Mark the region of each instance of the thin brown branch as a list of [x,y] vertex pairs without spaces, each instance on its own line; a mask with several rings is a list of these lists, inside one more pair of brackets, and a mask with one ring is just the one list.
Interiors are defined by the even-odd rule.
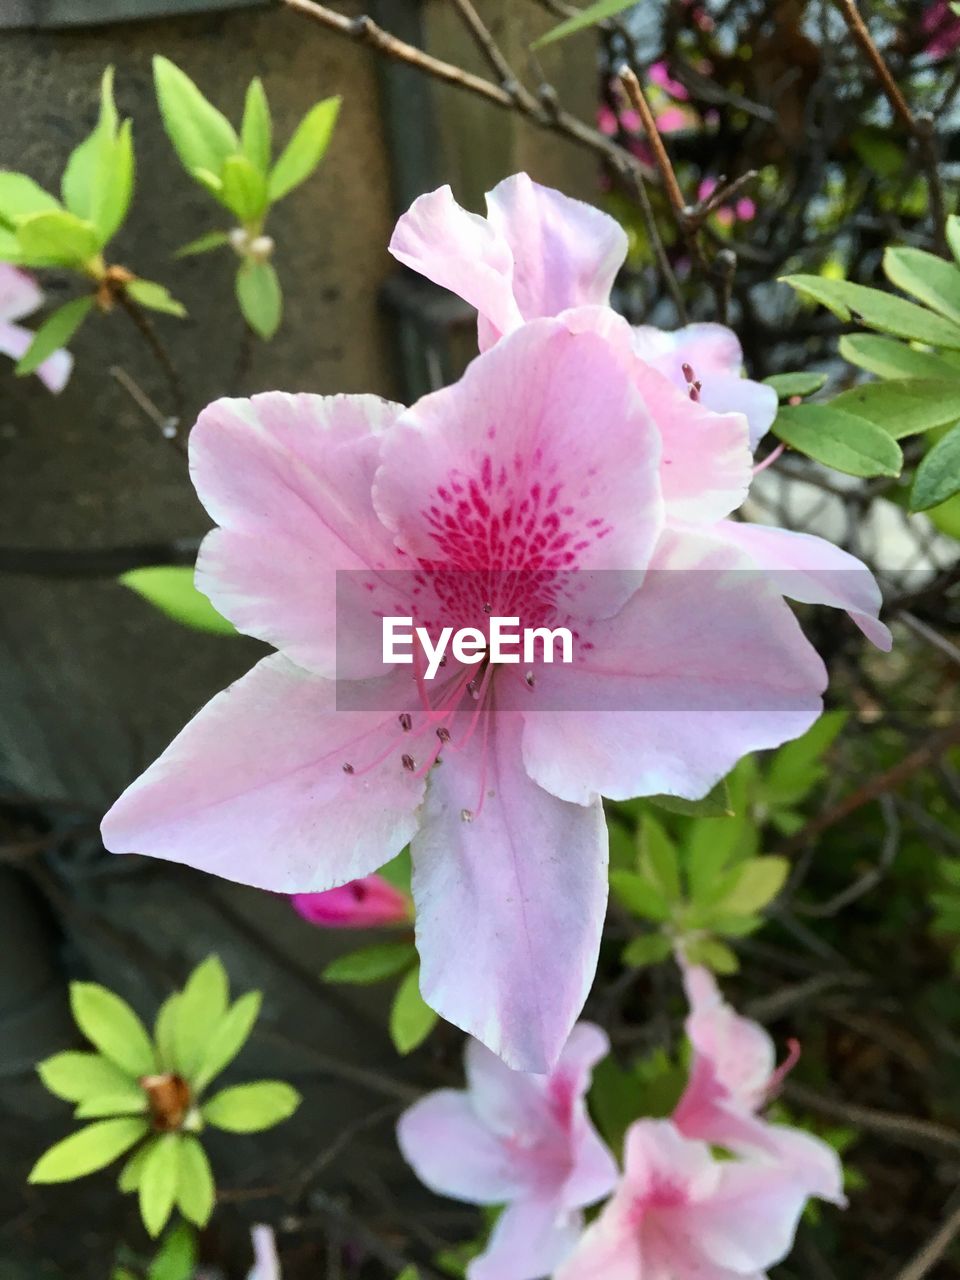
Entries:
[[922,1248],[906,1266],[896,1274],[895,1280],[923,1280],[942,1259],[960,1232],[960,1203],[957,1203],[938,1230],[933,1234]]
[[462,19],[497,78],[500,85],[517,103],[525,113],[535,115],[539,109],[536,99],[525,89],[495,39],[470,0],[449,0]]
[[687,234],[687,219],[686,204],[675,172],[644,90],[638,78],[631,68],[624,66],[618,71],[618,79],[630,104],[639,114],[664,185],[666,193],[682,231]]
[[932,1146],[949,1149],[955,1153],[960,1152],[960,1133],[933,1121],[862,1106],[826,1096],[793,1080],[788,1080],[783,1089],[783,1096],[800,1107],[832,1119],[836,1119],[854,1127],[883,1136],[908,1147],[925,1150]]
[[165,376],[170,392],[174,408],[174,415],[168,420],[173,429],[171,434],[164,434],[166,438],[183,450],[183,445],[178,433],[186,413],[186,399],[182,382],[170,355],[145,311],[125,290],[118,294],[119,304],[131,319]]
[[917,143],[928,182],[935,241],[939,252],[946,252],[945,224],[946,209],[933,119],[928,116],[914,116],[886,61],[873,39],[854,0],[838,0],[841,12],[853,37],[871,66],[895,116]]
[[782,856],[798,853],[826,830],[841,822],[885,793],[895,790],[914,775],[930,765],[951,748],[960,744],[960,720],[938,732],[892,767],[872,777],[838,803],[810,821],[797,833],[784,842],[778,851]]
[[559,134],[592,151],[609,163],[621,177],[647,176],[651,172],[630,153],[594,128],[551,103],[539,103],[527,92],[520,95],[455,65],[437,58],[387,32],[367,16],[350,18],[312,0],[282,0],[287,7],[306,16],[331,31],[369,45],[384,55],[414,67],[434,78],[479,96],[503,109],[517,111],[540,128]]

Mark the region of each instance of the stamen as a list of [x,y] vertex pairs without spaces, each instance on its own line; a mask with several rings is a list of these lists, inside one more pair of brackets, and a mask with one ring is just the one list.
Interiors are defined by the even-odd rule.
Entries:
[[409,713],[405,712],[400,714],[398,718],[401,729],[405,732],[410,732],[412,728],[412,717]]
[[466,823],[471,823],[474,819],[474,812],[465,808],[461,810],[460,816],[462,821]]
[[436,735],[442,744],[450,743],[451,738],[450,731],[445,726],[441,726],[436,729]]
[[493,605],[489,602],[486,602],[483,607],[484,614],[488,615],[492,614]]
[[410,754],[404,753],[401,758],[404,769],[410,772],[414,772],[416,769],[416,761]]
[[525,674],[524,679],[527,686],[532,690],[535,686],[535,678],[532,671],[527,671]]
[[476,679],[471,679],[467,685],[467,690],[471,697],[475,700],[479,697],[479,688]]
[[692,366],[688,363],[684,362],[681,367],[683,375],[687,383],[690,384],[694,382],[695,376]]
[[697,403],[700,402],[700,384],[695,383],[689,387],[689,396],[690,400]]
[[354,774],[355,770],[353,765],[348,762],[344,762],[342,766],[343,772],[350,775]]

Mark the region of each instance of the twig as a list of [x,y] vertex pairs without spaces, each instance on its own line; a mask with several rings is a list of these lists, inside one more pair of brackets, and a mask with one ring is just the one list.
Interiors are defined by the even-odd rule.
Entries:
[[200,540],[196,538],[183,538],[165,542],[135,544],[104,548],[75,549],[0,547],[0,573],[69,579],[115,577],[132,569],[170,565],[189,566],[195,563]]
[[412,66],[433,77],[479,96],[504,109],[518,111],[539,127],[560,134],[603,157],[623,178],[651,172],[630,153],[594,128],[555,105],[539,103],[528,93],[517,93],[433,56],[387,32],[367,16],[350,18],[312,0],[281,0],[287,7],[346,37],[368,44],[382,54]]
[[177,429],[182,425],[185,414],[186,405],[184,389],[179,375],[169,354],[147,314],[124,290],[118,294],[120,304],[139,332],[165,375],[170,391],[174,407],[174,416],[169,421],[174,427],[174,433],[165,437],[178,443]]
[[895,1280],[922,1280],[943,1257],[960,1232],[960,1203],[957,1203],[941,1226],[907,1265],[897,1273]]
[[849,1103],[823,1095],[791,1079],[784,1084],[783,1096],[803,1108],[833,1119],[837,1119],[855,1127],[882,1135],[909,1147],[925,1150],[931,1146],[947,1148],[955,1153],[960,1152],[960,1133],[935,1122]]
[[536,99],[525,89],[487,26],[480,17],[470,0],[449,0],[458,12],[496,76],[500,85],[527,114],[536,114],[538,110]]
[[751,169],[728,183],[725,178],[721,178],[715,190],[705,199],[700,201],[688,211],[688,216],[691,221],[699,224],[714,211],[738,195],[741,190],[755,180],[759,175],[759,170]]
[[926,743],[912,751],[897,764],[873,777],[844,799],[809,822],[797,833],[784,842],[779,851],[783,856],[799,852],[824,831],[839,823],[886,792],[893,791],[915,774],[932,763],[952,747],[960,744],[960,720],[930,737]]
[[928,182],[936,246],[939,252],[946,252],[945,224],[946,210],[937,152],[934,123],[931,117],[914,115],[882,54],[875,43],[860,13],[855,0],[838,0],[839,7],[854,39],[869,62],[895,115],[915,140],[922,157]]
[[164,440],[172,444],[181,455],[186,456],[186,446],[178,434],[178,419],[163,415],[154,402],[132,377],[121,366],[112,366],[109,373],[134,401],[143,413],[156,426]]
[[676,174],[660,133],[654,116],[640,81],[632,69],[625,65],[618,71],[618,79],[631,105],[640,116],[669,200],[682,231],[687,234],[687,219],[686,204]]
[[811,918],[821,919],[833,917],[853,902],[866,895],[882,881],[894,863],[900,844],[900,824],[893,798],[886,794],[878,796],[886,827],[886,834],[879,858],[876,863],[854,881],[825,902],[813,904],[794,903],[792,908],[795,913]]

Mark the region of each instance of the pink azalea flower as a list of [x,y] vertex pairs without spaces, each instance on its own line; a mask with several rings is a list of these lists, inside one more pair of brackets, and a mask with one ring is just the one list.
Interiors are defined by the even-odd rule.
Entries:
[[954,13],[949,0],[933,0],[926,7],[921,20],[921,30],[927,39],[925,50],[932,58],[942,59],[951,55],[960,47],[960,18]]
[[336,928],[367,928],[412,922],[413,917],[411,900],[382,876],[373,874],[323,892],[291,895],[292,905],[303,918],[314,925]]
[[512,1071],[474,1039],[466,1045],[467,1090],[444,1089],[429,1094],[400,1117],[398,1138],[402,1153],[422,1181],[435,1192],[474,1204],[505,1205],[485,1251],[469,1264],[467,1280],[536,1280],[552,1272],[573,1249],[582,1227],[582,1209],[608,1195],[617,1180],[617,1164],[590,1122],[585,1103],[593,1066],[610,1051],[606,1035],[590,1023],[579,1023],[574,1029],[552,1073],[539,1076]]
[[[24,355],[34,338],[34,332],[14,322],[33,313],[43,304],[43,295],[33,278],[26,273],[7,263],[0,263],[0,352],[17,361]],[[72,356],[64,349],[55,352],[37,368],[37,375],[48,389],[56,394],[64,388],[72,370]]]
[[844,1206],[842,1167],[834,1149],[813,1135],[790,1126],[766,1123],[758,1114],[775,1094],[792,1063],[790,1059],[777,1069],[774,1044],[762,1026],[736,1013],[722,998],[712,973],[700,967],[686,967],[683,974],[690,1007],[685,1029],[694,1051],[689,1082],[672,1118],[681,1134],[745,1155],[765,1154],[787,1169],[807,1193]]
[[[211,702],[115,804],[102,823],[107,848],[160,856],[281,893],[321,892],[370,874],[410,843],[422,994],[435,1009],[522,1070],[549,1071],[571,1031],[593,980],[605,908],[607,840],[601,800],[655,793],[701,796],[744,754],[799,736],[818,716],[827,673],[779,593],[840,603],[874,628],[879,595],[864,566],[823,542],[724,520],[744,498],[753,470],[745,417],[713,412],[636,356],[631,328],[604,305],[626,246],[622,229],[597,211],[517,178],[497,190],[491,223],[456,208],[448,189],[416,202],[397,239],[479,307],[486,349],[458,382],[404,409],[373,397],[269,394],[210,405],[191,434],[191,474],[202,501],[218,525],[202,546],[196,579],[225,617],[280,650]],[[383,662],[381,620],[387,615],[484,629],[491,614],[521,615],[522,626],[569,623],[578,636],[573,664],[475,667],[453,662],[427,688],[421,672]]]
[[764,1280],[767,1269],[783,1259],[790,1250],[807,1195],[785,1169],[769,1161],[717,1160],[706,1143],[685,1139],[670,1121],[643,1120],[632,1125],[625,1138],[625,1171],[619,1187],[598,1218],[585,1232],[576,1250],[556,1272],[555,1280]]
[[[877,618],[881,597],[876,583],[861,562],[822,538],[723,519],[743,503],[752,477],[743,438],[743,418],[753,447],[776,416],[777,402],[772,389],[740,376],[743,356],[735,333],[720,325],[702,323],[669,333],[643,325],[634,331],[633,354],[641,360],[632,375],[648,403],[657,405],[655,415],[663,442],[661,477],[668,525],[739,548],[750,563],[791,599],[843,608],[873,643],[889,650],[890,632]],[[462,297],[478,310],[478,339],[482,351],[526,321],[545,315],[566,315],[568,324],[596,328],[623,351],[628,342],[608,307],[612,285],[627,252],[626,234],[613,218],[519,174],[504,181],[487,195],[487,218],[467,212],[456,203],[448,186],[419,198],[397,224],[390,248],[398,260]],[[676,399],[671,404],[659,373],[684,395],[694,388],[700,405],[712,411],[694,431]]]
[[689,112],[680,106],[670,106],[657,113],[655,117],[655,122],[661,134],[678,132],[690,127],[693,121]]

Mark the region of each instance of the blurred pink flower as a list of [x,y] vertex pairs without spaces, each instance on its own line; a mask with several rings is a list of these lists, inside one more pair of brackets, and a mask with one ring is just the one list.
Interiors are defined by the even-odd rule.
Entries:
[[934,58],[941,59],[949,56],[960,47],[960,17],[954,12],[949,0],[932,0],[925,8],[921,21],[921,30],[927,40],[924,50]]
[[688,91],[684,85],[670,75],[666,62],[660,61],[650,65],[648,69],[648,76],[651,82],[658,85],[678,101],[688,101],[690,96]]
[[291,900],[296,911],[311,924],[334,928],[366,928],[408,923],[413,919],[412,903],[409,897],[380,875],[372,874],[323,892],[292,895]]
[[[756,206],[753,200],[747,197],[741,197],[732,205],[721,205],[713,211],[712,215],[721,226],[732,227],[736,221],[750,221],[756,216]],[[708,200],[717,187],[717,180],[711,176],[702,180],[698,189],[698,201]]]
[[[43,303],[43,295],[35,281],[30,275],[7,263],[0,263],[0,352],[17,361],[24,355],[34,338],[34,332],[14,323],[37,310]],[[65,350],[57,350],[36,369],[37,375],[48,389],[55,394],[61,392],[69,378],[73,363],[72,356]]]
[[640,1120],[627,1131],[624,1149],[624,1173],[618,1188],[568,1260],[556,1271],[555,1280],[764,1280],[767,1269],[782,1260],[790,1250],[806,1199],[804,1190],[781,1165],[765,1160],[717,1160],[706,1143],[686,1139],[670,1121]]
[[694,1052],[689,1081],[672,1118],[680,1133],[742,1155],[766,1154],[788,1169],[807,1195],[814,1195],[840,1205],[845,1204],[841,1163],[833,1148],[811,1134],[790,1126],[766,1123],[758,1114],[771,1100],[796,1057],[797,1048],[780,1068],[776,1067],[774,1044],[763,1027],[740,1015],[724,1001],[712,974],[702,967],[684,967],[684,983],[691,1009],[685,1027]]
[[402,1115],[397,1129],[402,1154],[423,1182],[436,1193],[476,1204],[505,1205],[485,1251],[468,1264],[468,1280],[536,1280],[552,1272],[572,1250],[582,1226],[582,1209],[608,1195],[617,1179],[616,1163],[590,1121],[585,1103],[593,1066],[610,1051],[606,1035],[597,1027],[584,1022],[576,1024],[553,1072],[539,1076],[513,1072],[474,1039],[466,1047],[467,1090],[442,1089],[428,1095]]
[[247,1280],[282,1280],[282,1276],[273,1229],[269,1225],[259,1224],[251,1227],[251,1236],[255,1260],[254,1265],[247,1275]]

